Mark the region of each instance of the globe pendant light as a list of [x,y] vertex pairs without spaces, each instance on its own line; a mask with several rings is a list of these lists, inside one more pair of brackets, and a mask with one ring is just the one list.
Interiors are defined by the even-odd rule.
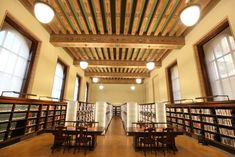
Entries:
[[88,66],[88,62],[84,61],[80,61],[80,66],[82,69],[86,69]]
[[92,79],[93,83],[96,83],[100,80],[96,77],[93,77]]
[[198,21],[200,17],[200,6],[196,4],[192,4],[190,5],[189,5],[182,10],[180,14],[180,18],[182,23],[186,26],[191,26],[195,25]]
[[104,89],[104,86],[103,85],[99,85],[99,89],[102,90]]
[[51,22],[54,17],[55,13],[54,9],[49,5],[47,3],[39,1],[36,1],[34,5],[34,13],[36,17],[38,20],[39,21],[42,23],[46,24],[50,22]]
[[137,84],[139,84],[143,81],[142,80],[141,78],[137,78],[136,81]]
[[148,70],[153,70],[155,66],[155,63],[153,62],[148,62],[146,65],[146,66]]

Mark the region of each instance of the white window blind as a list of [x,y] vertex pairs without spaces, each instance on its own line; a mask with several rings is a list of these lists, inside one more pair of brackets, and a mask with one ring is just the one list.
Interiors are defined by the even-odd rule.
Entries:
[[211,86],[213,95],[228,95],[230,99],[235,99],[235,44],[234,39],[229,29],[230,28],[227,28],[211,40],[204,45],[203,48],[205,53],[205,57],[207,69]]
[[65,74],[64,73],[64,68],[66,68],[62,65],[63,64],[57,63],[56,68],[54,79],[53,87],[52,92],[52,96],[53,98],[57,98],[56,101],[59,99],[61,99],[61,96],[63,88],[63,83]]
[[170,67],[171,80],[172,86],[173,100],[177,100],[181,99],[180,86],[179,78],[178,67],[176,64],[175,67],[174,65],[171,69]]
[[[26,78],[26,73],[30,60],[30,50],[32,43],[32,42],[21,34],[15,29],[13,27],[6,23],[4,23],[4,24],[1,31],[0,32],[0,93],[2,93],[2,91],[12,91],[21,92],[22,87],[25,82]],[[6,96],[12,96],[16,97],[20,95],[18,95],[11,93],[7,93],[3,95]]]

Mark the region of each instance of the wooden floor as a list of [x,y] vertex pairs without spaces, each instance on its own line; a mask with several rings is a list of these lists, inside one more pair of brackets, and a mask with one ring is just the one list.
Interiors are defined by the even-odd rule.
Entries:
[[[144,153],[140,151],[139,152],[135,152],[132,145],[133,140],[131,136],[126,136],[123,129],[121,119],[117,118],[113,118],[107,133],[105,136],[98,136],[98,144],[95,151],[88,151],[85,157],[143,157]],[[73,150],[67,151],[63,154],[63,151],[58,151],[52,154],[50,148],[53,142],[53,136],[50,134],[45,134],[32,138],[8,147],[0,149],[0,157],[63,157],[67,157],[84,156],[83,151],[80,151],[73,155]],[[234,155],[229,154],[211,146],[205,146],[198,144],[196,140],[190,137],[186,136],[178,136],[176,139],[176,143],[178,150],[175,155],[171,152],[166,153],[165,157],[231,157]],[[164,153],[158,151],[156,156],[160,157],[164,157]],[[147,157],[155,156],[155,153],[147,153]]]

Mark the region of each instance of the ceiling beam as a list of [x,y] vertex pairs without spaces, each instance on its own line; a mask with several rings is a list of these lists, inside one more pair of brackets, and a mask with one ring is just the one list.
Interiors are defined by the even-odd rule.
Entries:
[[136,84],[136,80],[134,79],[119,79],[121,80],[113,79],[104,79],[100,78],[98,83],[96,84]]
[[[98,60],[100,61],[96,60],[86,60],[88,63],[90,68],[91,67],[118,67],[139,68],[146,68],[146,63],[148,62],[144,61],[133,61],[117,60]],[[72,63],[75,65],[79,65],[80,61],[78,60],[76,60]],[[161,63],[159,62],[155,62],[155,66],[160,67],[161,65]]]
[[122,78],[120,77],[125,78],[143,78],[150,77],[150,73],[129,73],[113,72],[108,72],[104,73],[96,72],[86,72],[85,70],[85,76],[90,77],[99,77],[104,78],[111,77],[115,78],[113,77]]
[[139,48],[160,49],[178,49],[184,46],[185,45],[185,41],[184,37],[166,37],[149,36],[127,35],[98,35],[86,34],[80,35],[68,34],[66,35],[62,34],[58,35],[56,34],[52,34],[50,38],[50,42],[55,46],[62,47],[89,47],[114,48]]

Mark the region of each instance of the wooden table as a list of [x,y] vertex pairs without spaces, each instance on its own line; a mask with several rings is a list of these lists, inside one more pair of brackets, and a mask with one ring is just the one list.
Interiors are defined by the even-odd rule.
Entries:
[[[97,135],[102,135],[102,134],[104,131],[104,127],[88,127],[87,133],[92,137],[92,144],[90,148],[92,150],[94,150],[97,143],[97,139],[96,141]],[[72,126],[68,126],[67,129],[67,133],[70,135],[75,135],[77,134],[76,127]],[[47,129],[46,128],[46,132],[49,133],[54,133],[55,131],[55,127]],[[72,144],[71,146],[73,146]]]
[[[138,146],[138,138],[140,137],[144,137],[146,135],[146,131],[145,133],[144,130],[146,128],[142,127],[143,128],[137,127],[128,127],[126,131],[128,134],[129,135],[133,136],[133,145],[135,149],[136,150],[140,150],[141,148],[142,147]],[[164,128],[157,127],[159,128],[155,128],[155,130],[154,134],[157,136],[162,136],[167,133],[166,132],[163,132],[163,130]],[[184,131],[182,130],[176,129],[178,128],[173,128],[173,132],[172,132],[174,135],[175,138],[177,135],[183,135],[184,133]],[[174,141],[174,145],[176,152],[177,150],[177,148]]]

